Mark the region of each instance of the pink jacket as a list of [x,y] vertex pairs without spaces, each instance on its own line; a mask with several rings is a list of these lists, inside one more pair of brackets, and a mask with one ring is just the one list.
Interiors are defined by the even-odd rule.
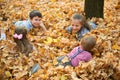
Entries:
[[[86,62],[90,60],[92,57],[91,53],[90,53],[86,51],[82,51],[82,52],[72,59],[71,62],[72,66],[76,67],[77,66],[79,65],[79,62],[84,61]],[[75,47],[68,55],[67,53],[68,59],[71,55],[72,57],[74,53],[75,54],[78,50],[78,48],[80,48],[81,51],[83,49],[81,47]]]

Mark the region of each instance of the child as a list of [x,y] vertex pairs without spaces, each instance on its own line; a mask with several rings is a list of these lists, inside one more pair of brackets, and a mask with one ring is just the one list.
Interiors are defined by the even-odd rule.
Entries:
[[28,53],[32,52],[33,48],[33,47],[30,43],[26,36],[27,35],[27,31],[26,27],[20,26],[21,27],[16,27],[15,30],[13,37],[15,42],[16,42],[18,51],[21,51],[19,52],[24,53],[28,55]]
[[29,42],[29,41],[26,36],[27,35],[27,31],[28,33],[32,28],[36,28],[36,27],[40,28],[40,27],[45,31],[46,31],[46,27],[44,25],[41,20],[42,19],[42,15],[39,11],[35,10],[34,10],[30,12],[29,17],[30,19],[23,21],[19,21],[15,23],[16,28],[15,29],[14,35],[13,35],[15,43],[16,41],[18,51],[22,52],[23,53],[28,53],[32,52],[33,48],[33,47]]
[[45,31],[46,31],[46,27],[44,25],[41,20],[42,18],[42,14],[38,11],[36,10],[34,10],[30,12],[29,17],[30,19],[23,21],[22,21],[15,22],[15,25],[16,27],[25,26],[25,28],[26,28],[28,32],[33,28],[37,27],[40,28],[40,27]]
[[5,31],[2,27],[2,29],[0,29],[0,34],[1,32],[0,36],[0,40],[6,40],[6,36]]
[[[86,36],[88,37],[84,37],[81,41],[81,42],[80,46],[74,48],[70,53],[65,56],[60,56],[57,60],[60,64],[62,61],[62,64],[64,67],[68,65],[70,65],[74,67],[78,66],[80,62],[85,61],[86,62],[90,60],[91,58],[92,60],[92,56],[90,52],[92,50],[96,43],[96,38],[92,36]],[[67,60],[65,58],[69,59],[66,61],[63,60]]]
[[88,32],[92,29],[96,28],[96,24],[92,22],[87,23],[86,19],[81,15],[76,13],[76,14],[73,15],[72,18],[71,26],[67,27],[66,29],[69,33],[73,33],[72,32],[77,34],[77,39],[80,41],[83,35]]

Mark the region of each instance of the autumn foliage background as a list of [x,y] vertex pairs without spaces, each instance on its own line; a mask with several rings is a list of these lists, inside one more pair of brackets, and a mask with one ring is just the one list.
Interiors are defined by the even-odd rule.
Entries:
[[[0,0],[0,28],[4,28],[6,31],[7,36],[7,40],[5,41],[0,41],[0,80],[4,79],[5,80],[119,80],[120,78],[120,1],[118,0],[103,0],[105,1],[104,8],[104,19],[92,18],[91,20],[96,22],[98,24],[98,28],[94,30],[87,34],[86,35],[94,34],[97,38],[97,43],[93,51],[92,50],[94,58],[90,61],[85,63],[80,63],[78,67],[74,68],[70,67],[63,68],[62,66],[56,67],[56,58],[61,55],[64,55],[71,51],[73,47],[77,46],[79,44],[78,41],[73,37],[76,35],[70,35],[63,30],[69,25],[70,25],[70,19],[72,15],[73,14],[77,12],[83,14],[84,14],[84,0]],[[30,52],[29,57],[25,57],[24,53],[20,53],[15,51],[14,48],[16,44],[13,40],[14,26],[12,22],[20,20],[24,20],[28,19],[28,15],[31,10],[39,10],[43,15],[43,21],[46,26],[48,30],[49,31],[45,34],[41,31],[38,29],[33,29],[28,35],[28,37],[33,45],[35,46],[35,50],[31,53]],[[31,68],[36,62],[40,65],[40,69],[37,72],[30,76],[28,74]],[[7,19],[7,21],[1,21],[4,20]]]

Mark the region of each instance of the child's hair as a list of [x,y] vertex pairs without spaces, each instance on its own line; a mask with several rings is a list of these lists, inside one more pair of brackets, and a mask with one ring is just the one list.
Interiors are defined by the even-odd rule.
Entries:
[[30,19],[32,19],[32,18],[37,16],[41,18],[42,18],[42,14],[38,11],[36,10],[34,10],[30,12],[29,15]]
[[80,21],[80,23],[84,25],[84,27],[85,27],[89,30],[91,30],[91,28],[87,21],[86,20],[86,19],[83,15],[76,13],[74,15],[73,13],[72,19],[75,20],[76,19]]
[[19,34],[17,35],[22,34],[23,34],[23,38],[26,38],[27,33],[27,29],[23,26],[18,26],[20,27],[16,27],[15,30],[15,34]]
[[96,43],[96,38],[92,36],[85,36],[87,37],[83,37],[83,39],[81,41],[81,45],[83,49],[83,50],[90,51],[92,50]]

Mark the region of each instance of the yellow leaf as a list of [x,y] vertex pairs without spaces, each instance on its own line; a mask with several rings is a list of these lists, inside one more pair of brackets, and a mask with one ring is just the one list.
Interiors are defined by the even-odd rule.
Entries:
[[60,36],[63,34],[59,33],[57,34]]
[[51,2],[56,2],[56,0],[51,0]]
[[0,2],[3,2],[5,0],[0,0]]
[[57,43],[59,41],[57,39],[53,39],[53,42]]
[[[40,76],[41,78],[46,80],[47,76],[46,74],[41,74]],[[38,73],[38,75],[39,75],[39,74]]]
[[119,46],[116,44],[111,47],[114,49],[120,50],[120,46]]
[[5,74],[7,77],[11,77],[11,73],[9,71],[5,71]]
[[67,80],[67,76],[66,78],[65,75],[62,75],[61,80]]
[[50,44],[54,41],[53,40],[50,36],[49,38],[48,36],[47,41],[44,41],[45,44]]
[[53,40],[51,37],[48,37],[47,40],[50,44]]

